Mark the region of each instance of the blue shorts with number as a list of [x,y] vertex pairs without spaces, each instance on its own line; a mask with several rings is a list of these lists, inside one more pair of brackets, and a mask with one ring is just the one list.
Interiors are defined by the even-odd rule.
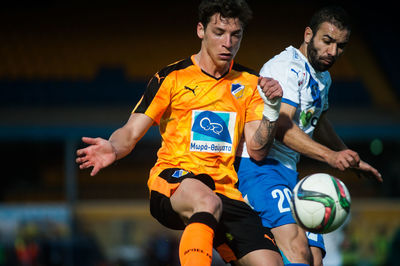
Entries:
[[[292,191],[298,180],[298,173],[286,167],[276,160],[267,158],[260,162],[258,162],[250,158],[243,158],[237,157],[235,161],[235,165],[239,178],[239,189],[245,199],[254,210],[258,212],[261,217],[264,227],[273,228],[283,225],[296,223],[291,213],[289,200],[290,201]],[[325,252],[325,248],[323,239],[321,235],[312,233],[307,233],[309,245],[319,247]]]

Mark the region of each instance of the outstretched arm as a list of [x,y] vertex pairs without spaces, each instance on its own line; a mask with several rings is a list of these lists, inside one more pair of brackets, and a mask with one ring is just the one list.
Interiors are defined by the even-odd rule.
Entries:
[[82,141],[90,145],[77,151],[77,157],[76,161],[79,165],[80,170],[92,167],[91,176],[95,175],[102,169],[108,166],[117,160],[124,157],[130,153],[136,144],[143,136],[154,122],[151,118],[144,114],[133,113],[125,125],[117,130],[110,136],[109,141],[101,138],[95,138],[83,137]]
[[313,159],[328,163],[332,167],[342,170],[351,166],[355,166],[358,162],[359,159],[357,154],[349,152],[337,153],[326,146],[315,141],[311,138],[293,122],[293,118],[296,112],[296,107],[293,106],[286,103],[282,103],[280,114],[278,121],[278,129],[276,134],[276,138],[293,150]]

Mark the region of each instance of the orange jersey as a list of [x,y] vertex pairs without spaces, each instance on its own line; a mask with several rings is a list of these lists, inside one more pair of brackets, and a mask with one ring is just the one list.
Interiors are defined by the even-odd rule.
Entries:
[[158,159],[151,171],[148,183],[149,188],[164,194],[169,194],[158,188],[161,184],[153,185],[154,178],[163,170],[167,168],[180,168],[195,174],[209,174],[213,179],[216,187],[215,191],[237,200],[244,200],[235,185],[238,179],[233,165],[238,144],[243,133],[244,123],[262,118],[263,102],[257,90],[258,77],[256,73],[242,66],[232,63],[228,73],[218,79],[207,74],[195,63],[194,56],[170,65],[158,72],[150,81],[144,95],[133,111],[137,113],[143,113],[152,118],[159,126],[162,139],[162,145],[158,152]]

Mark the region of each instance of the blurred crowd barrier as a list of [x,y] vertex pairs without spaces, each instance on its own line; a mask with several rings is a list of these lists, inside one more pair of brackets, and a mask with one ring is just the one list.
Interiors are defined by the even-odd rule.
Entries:
[[[144,200],[133,201],[83,202],[78,204],[72,209],[66,206],[58,205],[6,205],[0,206],[0,265],[155,265],[179,265],[178,258],[178,243],[181,232],[166,229],[150,216],[148,202]],[[327,254],[339,256],[339,265],[395,265],[399,246],[400,226],[400,200],[385,200],[355,199],[352,203],[351,215],[346,224],[336,231],[327,235]],[[214,265],[220,265],[220,258],[216,254]],[[326,262],[327,266],[332,265]],[[336,235],[333,239],[331,235]]]

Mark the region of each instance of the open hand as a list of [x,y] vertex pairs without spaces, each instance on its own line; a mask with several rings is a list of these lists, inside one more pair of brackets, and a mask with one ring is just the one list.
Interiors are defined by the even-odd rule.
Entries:
[[378,182],[382,183],[383,181],[382,175],[379,172],[379,171],[367,163],[361,160],[358,167],[354,167],[353,169],[359,177],[368,178],[373,178],[377,180]]
[[78,163],[80,169],[85,169],[90,167],[94,167],[93,168],[90,175],[93,176],[97,174],[101,169],[106,167],[111,164],[116,160],[116,154],[111,143],[105,139],[99,138],[95,138],[83,137],[82,141],[90,145],[85,148],[77,150],[76,155],[77,153],[76,163]]

